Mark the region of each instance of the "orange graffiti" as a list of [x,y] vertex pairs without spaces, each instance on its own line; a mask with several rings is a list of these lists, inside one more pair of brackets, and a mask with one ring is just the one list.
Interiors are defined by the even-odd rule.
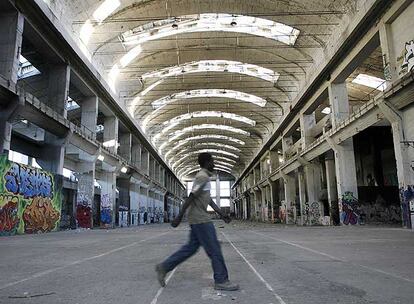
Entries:
[[56,224],[60,217],[60,212],[54,209],[50,199],[49,198],[35,197],[32,202],[25,210],[23,214],[23,218],[25,225],[25,232],[30,233],[47,232],[53,230]]

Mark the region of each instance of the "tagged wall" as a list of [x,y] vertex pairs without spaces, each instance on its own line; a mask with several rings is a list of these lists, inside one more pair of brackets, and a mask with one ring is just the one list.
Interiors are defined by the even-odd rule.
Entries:
[[0,155],[0,235],[9,235],[29,233],[40,233],[58,230],[61,214],[62,194],[61,191],[62,187],[61,178],[57,177],[46,171],[32,167],[8,161],[7,155]]

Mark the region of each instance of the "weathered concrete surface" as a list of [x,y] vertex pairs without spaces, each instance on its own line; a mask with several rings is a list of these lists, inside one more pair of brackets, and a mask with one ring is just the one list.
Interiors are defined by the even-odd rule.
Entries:
[[[237,222],[217,229],[232,280],[241,284],[241,291],[217,293],[212,290],[212,272],[205,253],[201,252],[177,268],[165,289],[160,289],[155,277],[154,265],[178,248],[187,239],[188,229],[185,224],[174,230],[167,225],[159,225],[111,230],[74,231],[0,238],[0,303],[146,303],[150,304],[197,303],[288,303],[319,303],[401,303],[408,304],[414,302],[414,236],[412,231],[394,228],[352,227],[290,227],[260,224],[254,225]],[[29,298],[12,298],[37,295],[41,296]]]

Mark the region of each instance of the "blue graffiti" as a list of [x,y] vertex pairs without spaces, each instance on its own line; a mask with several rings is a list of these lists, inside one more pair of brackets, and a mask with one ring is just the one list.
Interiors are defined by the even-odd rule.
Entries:
[[100,213],[101,221],[101,223],[106,224],[111,224],[112,222],[112,210],[109,208],[103,208]]
[[31,198],[40,196],[43,197],[53,198],[53,184],[52,177],[46,173],[36,169],[27,167],[14,163],[13,162],[11,167],[5,176],[5,186],[8,191],[14,194],[18,194],[23,196],[26,198]]

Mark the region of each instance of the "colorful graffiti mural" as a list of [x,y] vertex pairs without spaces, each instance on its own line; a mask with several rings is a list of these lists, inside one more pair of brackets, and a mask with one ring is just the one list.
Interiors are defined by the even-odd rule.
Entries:
[[342,204],[341,221],[344,225],[355,225],[359,223],[360,215],[360,210],[359,206],[358,201],[354,196],[352,192],[345,192],[342,197],[341,204]]
[[320,202],[316,202],[308,203],[310,202],[305,202],[304,210],[303,212],[304,220],[304,224],[311,225],[321,225],[322,223],[321,203]]
[[101,206],[101,210],[100,215],[101,224],[105,226],[109,226],[112,225],[112,200],[110,194],[104,194],[102,195],[101,196],[101,203],[100,201]]
[[0,155],[0,235],[10,235],[28,233],[42,233],[57,230],[59,226],[61,211],[61,179],[43,170],[36,168],[8,161],[8,155]]

